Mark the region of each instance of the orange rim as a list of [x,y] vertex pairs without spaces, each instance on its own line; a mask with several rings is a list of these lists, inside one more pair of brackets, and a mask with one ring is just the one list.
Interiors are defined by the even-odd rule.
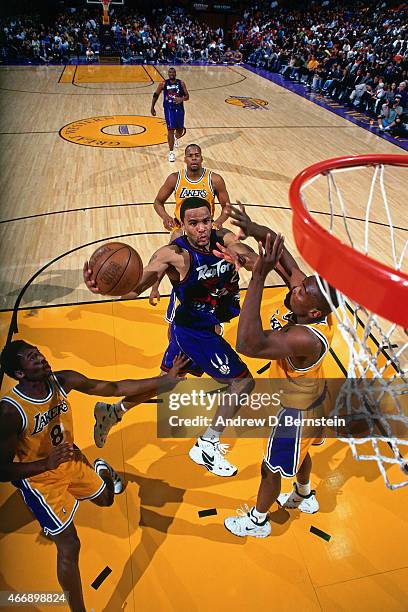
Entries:
[[298,174],[292,182],[289,191],[289,198],[293,213],[292,227],[298,250],[307,263],[328,282],[347,296],[371,311],[408,329],[408,275],[387,266],[359,252],[332,235],[315,221],[306,208],[301,194],[306,182],[314,177],[336,169],[363,166],[389,165],[408,168],[408,155],[361,155],[335,158],[313,164]]

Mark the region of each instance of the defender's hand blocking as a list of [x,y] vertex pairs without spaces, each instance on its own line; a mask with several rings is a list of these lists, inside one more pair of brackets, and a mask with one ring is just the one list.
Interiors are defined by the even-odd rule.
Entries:
[[233,264],[237,270],[246,265],[247,259],[245,255],[236,253],[230,250],[226,247],[217,242],[216,244],[219,250],[213,250],[213,254],[220,258],[228,262]]
[[239,209],[236,207],[231,207],[230,214],[231,219],[231,223],[239,228],[239,232],[237,236],[239,240],[243,240],[250,235],[250,227],[252,220],[246,212],[245,207],[241,202],[237,200],[237,202]]
[[264,249],[261,241],[258,245],[259,250],[259,254],[253,269],[253,278],[258,277],[264,281],[269,272],[275,268],[281,257],[284,246],[284,237],[280,234],[278,234],[272,244],[272,236],[269,232],[266,238],[265,247]]

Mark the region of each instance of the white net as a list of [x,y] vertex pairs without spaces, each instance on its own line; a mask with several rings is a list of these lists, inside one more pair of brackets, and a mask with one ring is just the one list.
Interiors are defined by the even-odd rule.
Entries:
[[[340,439],[349,443],[354,459],[376,463],[387,486],[392,490],[408,485],[408,331],[380,317],[336,290],[335,294],[339,305],[335,308],[329,285],[316,274],[318,284],[335,312],[340,330],[348,349],[347,380],[337,397],[334,409],[335,416],[346,417],[348,436]],[[313,216],[317,213],[321,224],[321,215],[325,216],[329,232],[358,251],[382,262],[395,269],[405,271],[408,248],[408,230],[393,223],[393,217],[404,218],[400,207],[407,205],[397,184],[405,170],[392,168],[380,164],[370,167],[364,166],[333,170],[324,173],[327,187],[327,196],[318,211],[310,211],[306,201],[305,190],[319,179],[324,181],[323,175],[316,176],[304,184],[301,194],[304,206]],[[360,192],[365,191],[367,195],[362,199]],[[385,178],[390,172],[390,182]]]

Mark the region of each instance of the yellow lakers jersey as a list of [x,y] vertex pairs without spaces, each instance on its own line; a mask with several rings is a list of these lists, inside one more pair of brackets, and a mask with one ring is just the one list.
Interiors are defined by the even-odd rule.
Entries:
[[16,386],[11,389],[3,399],[13,405],[19,411],[22,421],[22,427],[19,438],[16,454],[20,461],[25,462],[35,461],[48,457],[53,447],[65,442],[73,444],[73,426],[72,411],[66,394],[55,375],[51,374],[47,380],[48,393],[44,399],[36,399],[25,396]]
[[[281,379],[280,385],[282,393],[281,400],[282,405],[300,410],[322,410],[328,400],[328,388],[325,380],[324,367],[324,359],[330,348],[334,332],[335,326],[332,313],[319,322],[306,324],[297,324],[294,319],[294,315],[283,305],[275,311],[270,320],[271,330],[278,330],[290,324],[301,325],[307,328],[321,341],[322,349],[320,354],[315,362],[306,368],[296,368],[289,357],[271,361],[269,376],[274,379]],[[285,383],[282,379],[286,379]]]
[[323,360],[330,348],[334,332],[335,327],[332,313],[319,322],[306,324],[299,324],[295,323],[293,313],[288,310],[284,305],[275,311],[271,318],[270,323],[272,330],[278,330],[288,325],[293,324],[300,325],[308,329],[321,341],[322,347],[322,351],[315,363],[306,368],[296,368],[290,358],[279,359],[271,361],[270,372],[270,377],[277,378],[294,378],[299,377],[320,378],[324,377],[323,370]]
[[180,222],[180,207],[184,200],[189,197],[199,197],[204,199],[209,202],[212,216],[214,215],[215,205],[215,195],[213,189],[211,180],[212,172],[205,168],[203,168],[201,177],[195,181],[188,178],[186,169],[178,172],[177,182],[174,190],[176,205],[174,213],[175,218]]

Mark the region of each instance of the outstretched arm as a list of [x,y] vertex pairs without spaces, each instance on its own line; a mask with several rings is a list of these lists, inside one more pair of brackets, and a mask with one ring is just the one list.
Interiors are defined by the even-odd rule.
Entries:
[[165,210],[165,203],[170,196],[173,192],[175,188],[177,180],[177,173],[171,173],[166,179],[164,183],[160,189],[154,201],[153,205],[156,212],[161,218],[163,222],[164,228],[169,231],[173,228],[175,224],[174,220]]
[[[152,256],[148,265],[144,268],[141,280],[134,290],[122,297],[134,298],[153,285],[174,263],[180,263],[176,255],[175,247],[171,245],[167,245],[157,250]],[[84,281],[87,287],[92,293],[101,294],[101,292],[92,278],[92,271],[87,261],[84,263],[83,274]]]
[[230,210],[230,198],[226,186],[224,179],[218,174],[212,173],[211,178],[213,188],[214,192],[218,199],[219,203],[221,207],[221,213],[218,217],[214,222],[215,229],[219,229],[225,221],[229,218]]
[[269,233],[266,238],[265,251],[259,242],[259,255],[253,270],[253,274],[247,290],[243,306],[240,313],[236,348],[238,352],[251,357],[264,357],[268,359],[280,359],[291,356],[306,356],[315,350],[314,338],[303,327],[290,326],[278,331],[263,330],[260,310],[265,280],[268,274],[276,265],[283,253],[283,238],[279,233],[274,241]]
[[[232,219],[232,224],[240,228],[239,238],[244,239],[249,236],[265,245],[267,235],[270,234],[273,242],[277,236],[275,232],[267,227],[254,223],[246,212],[244,206],[238,201],[239,207],[231,207],[230,215]],[[291,253],[284,247],[281,257],[275,269],[285,282],[291,288],[296,286],[307,276],[299,267]]]
[[152,102],[151,107],[151,112],[152,116],[156,116],[155,105],[160,95],[163,90],[164,85],[162,81],[158,86],[156,90],[153,94]]
[[91,379],[80,373],[75,371],[62,371],[55,373],[66,393],[75,390],[88,395],[95,395],[105,397],[121,397],[125,396],[130,397],[137,403],[139,397],[147,398],[156,396],[158,393],[165,392],[173,388],[180,381],[180,371],[184,369],[189,360],[184,356],[178,355],[175,359],[172,367],[166,375],[154,377],[146,379],[134,380],[130,379],[117,381],[110,381]]

